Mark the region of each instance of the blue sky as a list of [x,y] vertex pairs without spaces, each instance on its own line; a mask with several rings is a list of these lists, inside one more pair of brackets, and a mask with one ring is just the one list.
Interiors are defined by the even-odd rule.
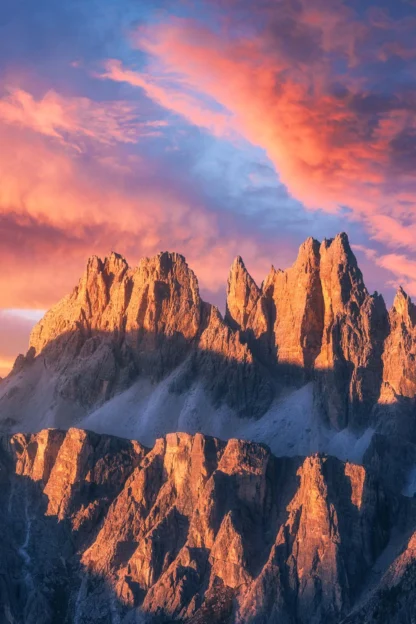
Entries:
[[[0,193],[0,227],[2,267],[0,308],[7,317],[7,355],[3,355],[3,371],[10,365],[13,351],[24,349],[32,319],[71,289],[83,271],[88,255],[120,251],[133,266],[142,257],[166,249],[182,252],[199,277],[202,294],[222,306],[227,272],[234,256],[240,254],[259,283],[272,264],[284,268],[293,262],[301,242],[310,235],[321,240],[347,230],[370,290],[381,290],[389,304],[399,283],[416,296],[415,217],[416,112],[415,66],[416,4],[410,1],[378,2],[299,0],[160,2],[53,0],[8,0],[2,4],[0,19],[0,127],[2,182]],[[17,331],[10,329],[14,317]]]

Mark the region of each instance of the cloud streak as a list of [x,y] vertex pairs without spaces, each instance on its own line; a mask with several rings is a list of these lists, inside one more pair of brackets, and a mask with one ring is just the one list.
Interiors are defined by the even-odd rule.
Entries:
[[170,110],[183,116],[189,121],[194,124],[205,128],[217,136],[229,136],[232,125],[230,115],[213,111],[209,108],[195,95],[185,93],[178,88],[170,88],[153,82],[149,76],[144,76],[123,67],[121,62],[113,59],[106,63],[106,72],[97,76],[119,82],[126,82],[135,87],[139,87],[144,90],[147,96],[155,101],[160,105]]
[[89,255],[117,250],[133,264],[141,257],[166,249],[183,252],[199,277],[204,296],[222,305],[228,267],[236,254],[242,254],[249,269],[260,283],[272,262],[283,269],[293,262],[298,244],[310,234],[321,239],[347,228],[364,264],[367,283],[376,288],[401,281],[415,295],[416,175],[415,5],[407,2],[338,0],[263,0],[255,3],[244,0],[176,2],[170,0],[114,3],[40,0],[36,3],[22,0],[6,9],[0,26],[1,78],[0,105],[0,241],[0,308],[47,308],[73,287]]
[[140,136],[152,134],[159,128],[166,126],[168,122],[161,120],[139,122],[136,105],[121,101],[99,103],[85,97],[74,97],[64,98],[53,90],[49,90],[43,97],[37,100],[31,94],[24,90],[16,88],[9,88],[6,95],[0,100],[0,119],[3,123],[20,127],[57,139],[63,143],[73,145],[77,138],[91,139],[107,144],[115,142],[128,143],[136,143]]
[[[22,128],[0,126],[0,139],[5,149],[0,155],[2,182],[0,189],[0,260],[5,268],[0,276],[1,307],[47,308],[71,289],[83,270],[87,257],[93,253],[104,255],[113,249],[124,254],[131,263],[137,262],[141,256],[154,254],[165,249],[177,250],[185,254],[199,277],[203,291],[213,294],[223,290],[228,270],[234,256],[243,250],[248,264],[260,280],[267,272],[272,256],[273,241],[261,234],[253,238],[251,220],[238,215],[222,214],[213,207],[212,201],[180,174],[177,152],[167,154],[164,161],[144,156],[95,147],[92,158],[87,154],[75,157],[59,143],[50,143],[42,132],[29,137]],[[286,250],[294,248],[286,244]]]
[[[403,47],[408,43],[400,34],[398,24],[381,12],[370,11],[362,21],[341,2],[320,2],[295,4],[286,2],[266,3],[265,14],[269,25],[258,32],[234,35],[228,31],[217,33],[190,19],[180,19],[140,28],[134,37],[135,45],[151,57],[146,72],[153,75],[151,86],[143,75],[125,68],[115,60],[109,62],[104,77],[141,87],[160,104],[185,117],[190,123],[205,127],[214,126],[216,133],[238,132],[251,142],[264,148],[292,194],[311,209],[322,208],[330,213],[346,208],[350,219],[363,222],[371,237],[390,246],[413,247],[416,222],[416,185],[413,164],[416,160],[416,93],[405,86],[397,86],[394,93],[382,92],[362,70],[396,58],[397,52],[384,46],[381,62],[378,42],[382,33],[392,43],[400,38]],[[195,93],[209,96],[226,111],[215,125],[205,107],[190,107],[188,99],[179,99],[174,96],[183,83],[191,87]]]

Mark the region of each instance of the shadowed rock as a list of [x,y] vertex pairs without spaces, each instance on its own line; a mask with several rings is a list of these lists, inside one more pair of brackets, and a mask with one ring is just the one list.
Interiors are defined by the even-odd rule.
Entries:
[[[2,577],[3,611],[7,608],[16,622],[55,622],[58,611],[62,622],[107,622],[105,614],[124,622],[138,607],[157,621],[199,622],[210,613],[212,623],[278,621],[287,618],[293,623],[335,622],[352,607],[364,577],[389,538],[390,522],[386,521],[384,492],[376,480],[361,467],[318,454],[302,460],[275,458],[265,446],[233,439],[226,442],[200,435],[171,434],[159,440],[150,451],[137,443],[71,428],[68,432],[48,430],[32,435],[17,435],[1,438],[1,499],[0,528],[13,565]],[[38,619],[23,619],[35,605]]]

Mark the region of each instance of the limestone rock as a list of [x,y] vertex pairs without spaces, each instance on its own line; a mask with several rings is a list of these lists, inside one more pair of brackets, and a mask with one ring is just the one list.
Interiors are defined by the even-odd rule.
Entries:
[[379,396],[382,378],[382,367],[381,356],[388,331],[387,314],[382,297],[376,294],[371,297],[365,287],[362,276],[345,234],[340,234],[335,239],[323,242],[320,248],[320,273],[324,303],[324,319],[321,351],[315,362],[319,400],[332,424],[341,429],[350,424],[355,429],[363,426]]
[[383,382],[391,387],[395,394],[413,398],[416,394],[416,307],[401,287],[397,293],[389,314],[390,332],[385,344],[383,359]]
[[233,329],[246,330],[249,325],[249,320],[255,309],[261,294],[261,292],[248,272],[241,257],[239,255],[234,261],[230,271],[227,286],[227,295],[225,319]]
[[162,253],[152,258],[143,259],[136,270],[129,269],[123,257],[113,253],[103,261],[94,256],[88,262],[86,272],[71,295],[52,308],[35,327],[31,335],[30,344],[38,355],[43,350],[48,360],[61,365],[62,359],[76,356],[83,360],[86,367],[94,358],[98,359],[100,368],[105,368],[109,360],[110,369],[103,379],[109,382],[117,375],[117,366],[134,366],[151,370],[156,376],[164,373],[162,360],[167,351],[171,358],[166,367],[173,367],[180,360],[186,347],[197,335],[200,325],[200,308],[201,304],[196,278],[180,254]]
[[[86,408],[105,402],[116,393],[125,389],[139,377],[147,377],[156,383],[188,359],[184,372],[172,390],[179,392],[201,377],[215,404],[226,402],[244,416],[262,414],[273,398],[273,390],[269,383],[267,374],[260,373],[249,349],[239,332],[231,330],[217,309],[201,300],[197,280],[181,255],[166,253],[143,259],[136,270],[130,270],[124,258],[114,253],[103,261],[96,257],[90,259],[85,273],[73,293],[49,311],[33,330],[30,342],[30,353],[44,359],[45,367],[58,373],[57,392],[68,403],[78,403]],[[259,388],[252,396],[242,390],[245,383],[250,388]]]
[[379,585],[374,592],[367,592],[358,608],[354,610],[353,614],[344,620],[345,624],[382,624],[386,623],[397,624],[404,622],[412,622],[416,607],[416,533],[412,533],[410,539],[406,540],[402,550],[393,561],[383,576]]
[[296,262],[291,268],[285,271],[273,271],[267,278],[263,287],[264,292],[272,299],[273,307],[273,331],[276,353],[280,365],[288,365],[306,372],[310,371],[319,352],[322,338],[322,321],[323,311],[322,298],[319,274],[319,243],[310,237],[300,248]]
[[[233,262],[228,282],[226,312],[224,319],[216,307],[202,301],[196,277],[181,254],[164,252],[141,261],[136,269],[129,268],[124,258],[114,253],[103,260],[92,256],[83,276],[74,291],[51,309],[33,330],[28,354],[17,359],[13,374],[1,384],[0,413],[3,430],[16,430],[22,408],[27,414],[32,396],[31,387],[47,387],[45,406],[38,397],[39,427],[53,425],[70,426],[140,381],[144,393],[170,377],[169,386],[173,404],[183,401],[198,388],[203,387],[211,415],[226,405],[234,415],[244,418],[262,418],[278,395],[286,395],[307,382],[313,382],[315,403],[312,413],[338,431],[347,427],[356,434],[372,426],[386,434],[392,430],[416,441],[416,428],[411,417],[416,393],[416,366],[414,362],[414,306],[403,292],[399,292],[389,316],[381,296],[368,293],[346,234],[320,243],[310,237],[301,245],[296,263],[285,271],[272,269],[260,288],[254,282],[240,257]],[[158,433],[166,433],[168,418],[164,413]]]
[[[137,443],[74,429],[67,432],[47,430],[34,435],[17,435],[1,438],[0,451],[1,500],[0,523],[9,569],[2,574],[2,597],[16,622],[30,621],[51,622],[59,616],[61,621],[104,622],[109,611],[120,621],[133,621],[136,608],[157,622],[170,621],[192,622],[243,623],[286,621],[295,624],[338,622],[352,610],[363,582],[388,539],[395,513],[387,514],[389,500],[376,478],[363,467],[318,454],[303,460],[275,458],[265,446],[235,439],[225,442],[198,434],[173,433],[159,440],[150,451]],[[413,565],[413,551],[409,551],[406,565]],[[16,587],[13,575],[20,580]]]

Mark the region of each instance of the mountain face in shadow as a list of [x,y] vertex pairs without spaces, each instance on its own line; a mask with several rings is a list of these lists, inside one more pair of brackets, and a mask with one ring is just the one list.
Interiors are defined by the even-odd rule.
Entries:
[[223,438],[239,437],[268,443],[276,455],[293,455],[324,451],[345,460],[364,461],[364,454],[381,452],[373,434],[395,437],[406,460],[401,467],[392,466],[388,474],[401,472],[399,485],[404,487],[407,473],[416,461],[416,420],[414,416],[416,384],[415,335],[416,311],[408,296],[400,289],[389,314],[380,294],[369,295],[345,233],[322,243],[310,238],[300,248],[296,263],[285,271],[273,269],[258,288],[239,256],[233,263],[228,280],[225,316],[200,297],[197,279],[180,254],[166,253],[143,259],[134,270],[115,252],[103,261],[92,256],[77,287],[46,314],[33,330],[27,355],[18,357],[10,377],[0,383],[0,426],[3,431],[37,431],[45,427],[69,428],[75,424],[100,432],[138,439],[150,445],[160,436],[173,431],[201,432]]
[[[224,319],[215,307],[201,300],[196,277],[180,254],[163,253],[142,260],[137,269],[130,269],[122,257],[114,253],[104,260],[92,257],[77,287],[46,314],[32,332],[28,354],[17,359],[13,373],[0,385],[0,411],[3,428],[38,428],[42,426],[69,426],[138,381],[156,384],[176,372],[169,390],[181,396],[198,382],[203,386],[207,399],[215,409],[224,405],[238,417],[260,419],[277,399],[310,381],[314,384],[314,410],[325,424],[338,431],[346,428],[359,433],[370,425],[373,408],[381,400],[394,403],[398,394],[414,399],[413,340],[413,305],[403,292],[399,292],[389,319],[382,297],[368,293],[346,235],[341,233],[334,239],[322,243],[310,238],[301,246],[295,265],[286,271],[272,269],[260,288],[253,281],[240,257],[233,263],[228,281],[226,312]],[[25,386],[40,388],[42,394],[32,412],[33,426],[26,415],[29,402],[33,404],[33,393],[25,397]],[[400,332],[404,322],[406,326],[406,340],[402,342]]]
[[[33,330],[27,355],[18,357],[10,377],[0,382],[0,428],[4,431],[37,431],[46,427],[68,428],[75,425],[101,432],[140,440],[151,446],[158,437],[174,431],[200,432],[223,438],[238,437],[267,443],[276,455],[305,455],[322,450],[345,460],[376,464],[381,453],[388,468],[383,475],[398,489],[405,487],[409,472],[416,463],[416,430],[415,407],[416,379],[416,308],[401,288],[389,313],[380,294],[369,295],[345,233],[322,243],[310,238],[300,248],[296,263],[285,271],[273,269],[258,288],[239,256],[233,263],[228,280],[225,316],[200,297],[197,278],[181,255],[167,252],[143,260],[132,270],[120,255],[113,253],[103,261],[92,256],[77,287],[46,314]],[[403,460],[397,462],[394,453],[384,452],[390,439]]]
[[[357,607],[374,564],[399,525],[404,532],[414,525],[416,507],[410,498],[390,496],[374,474],[362,467],[319,454],[305,458],[276,458],[262,445],[232,439],[227,442],[197,434],[168,434],[149,449],[136,442],[76,429],[65,431],[49,429],[36,434],[5,436],[0,439],[1,513],[0,621],[4,622],[48,624],[56,623],[207,622],[218,623],[279,622],[302,623],[339,622]],[[414,536],[406,549],[393,561],[379,590],[393,586],[409,563]],[[401,622],[390,608],[390,622]],[[407,598],[409,609],[415,600]]]
[[105,261],[92,257],[77,287],[46,314],[33,330],[27,355],[18,357],[12,373],[0,383],[0,531],[0,622],[19,624],[172,622],[245,624],[412,623],[415,585],[416,396],[416,308],[401,288],[389,313],[380,294],[369,295],[345,233],[322,243],[309,238],[301,247],[295,264],[285,272],[273,268],[259,288],[238,256],[228,278],[225,316],[200,297],[197,279],[181,255],[166,253],[143,259],[135,270],[114,252]]

